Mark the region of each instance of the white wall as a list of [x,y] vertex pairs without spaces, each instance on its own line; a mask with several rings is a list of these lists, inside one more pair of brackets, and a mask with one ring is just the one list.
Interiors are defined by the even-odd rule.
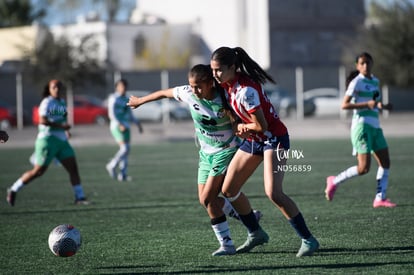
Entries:
[[137,0],[137,8],[142,12],[157,15],[167,20],[169,24],[186,23],[190,23],[195,24],[195,29],[198,30],[212,52],[220,46],[227,46],[231,47],[240,46],[244,48],[249,54],[253,58],[262,66],[266,68],[270,65],[269,36],[268,0]]

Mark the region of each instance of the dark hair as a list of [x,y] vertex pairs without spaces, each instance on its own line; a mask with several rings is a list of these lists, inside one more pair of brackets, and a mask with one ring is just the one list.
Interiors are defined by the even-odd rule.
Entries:
[[206,82],[213,81],[213,87],[219,94],[221,98],[223,105],[224,109],[228,112],[228,115],[232,118],[234,118],[232,109],[229,104],[225,94],[225,91],[213,76],[212,70],[210,66],[210,65],[199,64],[194,66],[189,70],[188,77],[192,77],[201,82]]
[[346,86],[345,87],[347,88],[352,80],[359,74],[359,71],[357,70],[354,70],[350,71],[346,78],[346,83],[345,81]]
[[363,52],[359,54],[356,57],[355,62],[358,63],[359,58],[364,58],[372,62],[370,63],[373,63],[373,57],[367,52]]
[[126,79],[120,78],[122,79],[117,80],[115,84],[116,87],[118,84],[123,84],[125,87],[126,89],[128,87],[128,83]]
[[64,88],[63,84],[60,80],[54,79],[52,80],[50,80],[44,87],[42,94],[42,98],[45,98],[49,96],[50,94],[49,86],[52,84],[53,84],[57,85],[59,90],[63,89]]
[[211,57],[211,60],[218,61],[222,65],[230,66],[235,65],[236,69],[240,71],[241,73],[246,75],[250,78],[257,83],[263,84],[269,81],[273,83],[276,83],[274,79],[261,68],[241,47],[230,48],[228,47],[220,47],[214,51]]

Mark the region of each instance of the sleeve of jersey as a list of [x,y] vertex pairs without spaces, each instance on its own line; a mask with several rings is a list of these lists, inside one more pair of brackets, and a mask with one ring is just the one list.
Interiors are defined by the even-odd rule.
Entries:
[[48,101],[46,97],[45,99],[42,100],[40,104],[38,109],[38,113],[39,117],[46,117],[47,115],[47,111],[49,100]]
[[242,94],[243,93],[241,105],[244,107],[249,114],[253,113],[259,109],[260,107],[260,100],[258,92],[253,88],[251,87],[246,87],[241,90]]
[[192,93],[191,88],[189,85],[184,85],[182,86],[178,86],[174,88],[173,89],[173,95],[176,100],[182,102],[188,102],[188,98],[190,97]]
[[356,78],[352,80],[349,84],[347,89],[345,93],[346,96],[354,97],[354,92],[355,92],[358,81]]

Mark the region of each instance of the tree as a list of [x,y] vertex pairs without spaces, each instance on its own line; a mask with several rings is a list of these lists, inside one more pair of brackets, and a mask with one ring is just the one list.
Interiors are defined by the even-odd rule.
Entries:
[[32,5],[32,1],[28,0],[4,0],[0,2],[0,28],[13,27],[20,26],[31,25],[34,21],[39,20],[46,15],[45,5],[39,5],[40,8],[36,8]]
[[25,55],[30,64],[27,70],[30,74],[34,83],[40,86],[54,78],[59,79],[66,83],[71,83],[72,87],[81,86],[86,83],[91,83],[104,84],[103,70],[98,58],[95,54],[98,46],[93,36],[88,36],[81,38],[77,46],[70,43],[67,38],[61,37],[57,39],[53,37],[51,33],[47,32],[46,36],[38,47],[31,51],[27,51]]
[[387,5],[382,5],[377,2],[372,2],[370,8],[369,24],[366,29],[361,32],[361,40],[362,48],[371,53],[374,58],[375,73],[384,84],[396,86],[403,88],[414,87],[414,5],[408,0],[400,0]]

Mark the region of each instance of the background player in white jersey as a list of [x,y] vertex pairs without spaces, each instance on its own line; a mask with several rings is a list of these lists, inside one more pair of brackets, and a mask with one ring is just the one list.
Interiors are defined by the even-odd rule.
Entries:
[[63,86],[61,82],[57,80],[51,80],[45,88],[42,100],[39,107],[39,118],[38,133],[35,145],[35,158],[33,168],[22,175],[7,191],[7,200],[10,205],[14,207],[17,192],[26,185],[36,178],[44,174],[52,160],[55,158],[59,161],[69,174],[75,197],[75,204],[89,204],[89,202],[85,199],[74,151],[68,140],[70,136],[69,129],[72,127],[66,122],[67,116],[66,104],[62,97]]
[[[115,85],[115,92],[110,95],[108,102],[108,113],[110,121],[110,130],[115,140],[119,144],[119,149],[110,161],[106,166],[107,171],[111,177],[120,181],[132,180],[128,175],[128,158],[130,150],[130,121],[137,125],[140,133],[144,132],[143,131],[141,123],[132,115],[131,109],[127,106],[128,98],[126,95],[128,84],[125,79],[119,79]],[[118,175],[117,172],[117,168],[119,168]]]
[[[195,128],[196,135],[200,144],[199,157],[198,180],[198,194],[200,204],[205,207],[211,220],[212,227],[220,244],[220,248],[212,254],[214,256],[231,255],[236,253],[225,214],[229,215],[236,214],[228,201],[219,195],[227,167],[237,149],[239,144],[239,140],[234,134],[233,123],[233,119],[223,91],[219,85],[214,81],[210,66],[201,64],[193,67],[188,74],[189,85],[180,86],[154,92],[149,95],[142,97],[137,97],[131,96],[128,105],[134,108],[151,101],[158,100],[164,98],[174,98],[189,105]],[[256,211],[256,218],[260,219],[260,212]]]
[[378,164],[378,168],[376,177],[377,181],[377,192],[373,202],[373,207],[394,207],[397,205],[386,198],[386,194],[389,174],[390,162],[388,146],[379,123],[379,110],[392,108],[390,104],[384,104],[381,102],[379,81],[371,72],[373,64],[373,57],[368,53],[364,52],[357,56],[356,61],[356,68],[359,74],[352,79],[348,85],[342,105],[342,109],[354,109],[351,130],[351,136],[353,148],[353,152],[357,157],[358,165],[352,166],[335,176],[327,176],[325,193],[327,200],[331,201],[338,186],[347,180],[356,176],[365,174],[369,172],[371,161],[371,154],[373,154]]

